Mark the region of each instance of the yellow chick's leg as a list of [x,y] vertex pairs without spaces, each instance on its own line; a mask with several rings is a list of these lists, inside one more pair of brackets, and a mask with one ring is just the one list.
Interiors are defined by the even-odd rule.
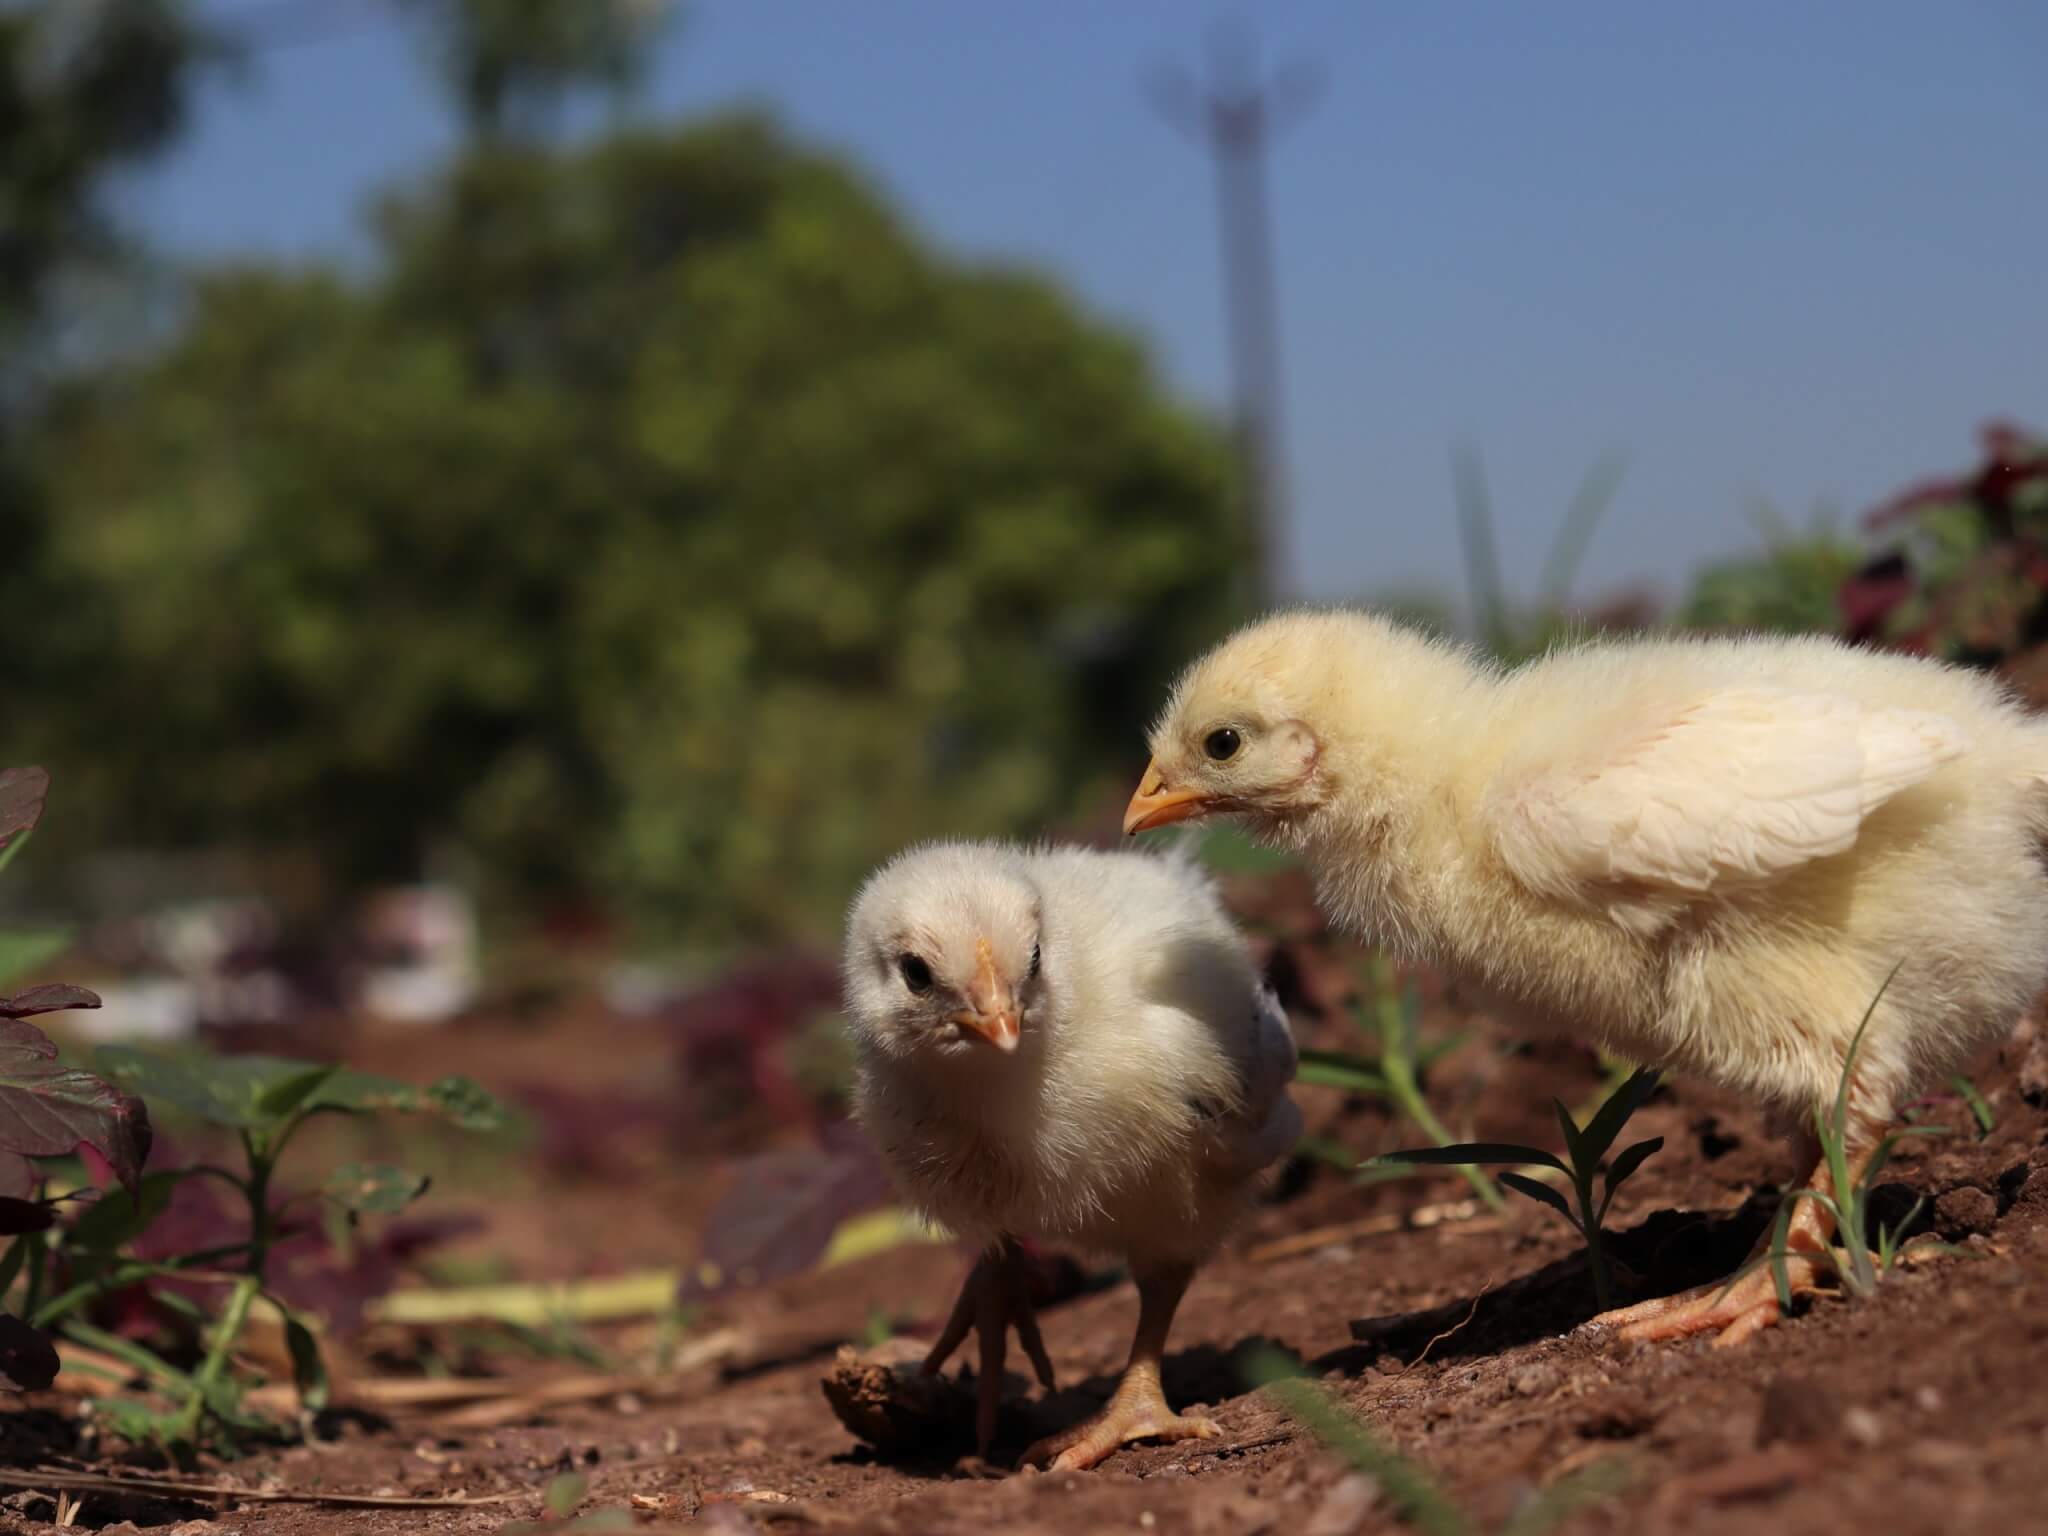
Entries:
[[1022,1252],[1011,1239],[1004,1238],[980,1257],[969,1272],[947,1322],[922,1365],[923,1375],[937,1374],[971,1328],[977,1333],[979,1351],[977,1382],[976,1442],[978,1455],[985,1459],[993,1442],[1000,1411],[1008,1328],[1014,1325],[1041,1385],[1049,1392],[1056,1390],[1055,1378],[1036,1320],[1029,1293],[1029,1272]]
[[1125,1443],[1148,1438],[1171,1440],[1220,1437],[1221,1428],[1206,1418],[1177,1415],[1164,1398],[1160,1369],[1174,1314],[1192,1276],[1192,1267],[1177,1265],[1135,1273],[1141,1311],[1127,1368],[1109,1402],[1101,1410],[1073,1427],[1037,1442],[1024,1453],[1020,1466],[1050,1465],[1052,1470],[1084,1470],[1094,1467]]
[[[1780,1320],[1781,1312],[1771,1265],[1759,1263],[1731,1285],[1724,1280],[1598,1315],[1591,1326],[1619,1328],[1621,1337],[1631,1341],[1665,1341],[1716,1330],[1715,1348],[1737,1345]],[[1814,1293],[1833,1268],[1822,1259],[1802,1256],[1825,1253],[1835,1233],[1835,1221],[1818,1201],[1799,1200],[1788,1224],[1786,1274],[1792,1296]],[[1852,1114],[1844,1147],[1850,1180],[1859,1179],[1880,1138],[1881,1126]],[[1819,1158],[1805,1186],[1831,1198],[1834,1192],[1828,1162]],[[1769,1251],[1776,1224],[1760,1235],[1747,1263],[1754,1263]]]

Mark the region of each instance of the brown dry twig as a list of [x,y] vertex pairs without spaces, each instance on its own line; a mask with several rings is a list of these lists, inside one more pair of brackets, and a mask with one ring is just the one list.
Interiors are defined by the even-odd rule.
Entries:
[[1403,1371],[1411,1370],[1423,1363],[1436,1344],[1456,1334],[1468,1326],[1476,1315],[1477,1307],[1494,1282],[1490,1277],[1475,1295],[1464,1319],[1451,1327],[1433,1336],[1424,1346],[1420,1353],[1403,1367]]

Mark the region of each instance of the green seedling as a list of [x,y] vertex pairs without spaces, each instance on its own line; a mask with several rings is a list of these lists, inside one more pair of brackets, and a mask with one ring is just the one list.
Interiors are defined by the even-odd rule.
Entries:
[[[1305,1429],[1376,1483],[1402,1522],[1425,1536],[1479,1536],[1481,1528],[1438,1484],[1426,1469],[1383,1443],[1325,1390],[1305,1378],[1301,1363],[1279,1350],[1263,1349],[1250,1355],[1243,1373],[1249,1385],[1267,1390]],[[1531,1495],[1494,1530],[1493,1536],[1542,1536],[1589,1502],[1617,1493],[1627,1481],[1624,1467],[1610,1459],[1588,1466]]]
[[[1556,1209],[1584,1238],[1598,1306],[1604,1311],[1611,1306],[1612,1283],[1602,1240],[1602,1223],[1617,1191],[1663,1143],[1661,1136],[1633,1143],[1608,1162],[1605,1156],[1627,1123],[1655,1089],[1659,1074],[1653,1069],[1638,1069],[1609,1096],[1582,1130],[1561,1101],[1553,1100],[1570,1162],[1544,1150],[1513,1143],[1466,1143],[1394,1152],[1373,1160],[1377,1164],[1458,1165],[1482,1163],[1535,1165],[1561,1172],[1572,1186],[1577,1208],[1559,1191],[1521,1172],[1502,1173],[1501,1182],[1517,1192]],[[1602,1185],[1596,1200],[1595,1179]]]
[[[1900,1223],[1874,1226],[1869,1199],[1897,1146],[1907,1138],[1953,1134],[1952,1126],[1920,1125],[1899,1128],[1884,1136],[1861,1169],[1852,1174],[1848,1153],[1849,1099],[1855,1063],[1871,1019],[1900,966],[1895,965],[1868,1005],[1850,1044],[1832,1106],[1816,1115],[1815,1129],[1834,1194],[1808,1188],[1790,1192],[1779,1207],[1768,1252],[1732,1276],[1730,1285],[1758,1263],[1769,1263],[1781,1311],[1791,1311],[1789,1231],[1796,1204],[1803,1199],[1816,1203],[1835,1219],[1837,1244],[1804,1256],[1828,1265],[1845,1291],[1859,1298],[1869,1298],[1894,1267],[1901,1247],[1901,1236],[1924,1211],[1928,1198],[1920,1196]],[[1958,1252],[1948,1245],[1934,1245],[1933,1251]]]
[[1989,1135],[1995,1127],[1995,1116],[1988,1103],[1967,1076],[1958,1074],[1951,1077],[1950,1082],[1970,1111],[1977,1124],[1980,1138]]
[[[301,1128],[316,1115],[431,1112],[466,1130],[495,1129],[504,1113],[483,1089],[463,1078],[447,1078],[424,1089],[334,1066],[263,1056],[204,1058],[161,1056],[120,1046],[101,1049],[96,1063],[108,1079],[160,1108],[174,1109],[237,1134],[244,1158],[241,1168],[204,1164],[145,1174],[135,1189],[110,1191],[64,1235],[64,1254],[75,1283],[37,1307],[32,1320],[117,1357],[147,1377],[177,1405],[166,1413],[114,1398],[98,1404],[110,1423],[131,1438],[152,1440],[181,1458],[208,1440],[231,1450],[242,1435],[275,1434],[277,1426],[243,1408],[243,1386],[230,1368],[231,1353],[259,1300],[276,1310],[282,1323],[303,1410],[316,1413],[327,1402],[327,1376],[315,1333],[267,1284],[270,1252],[283,1235],[271,1187],[281,1158]],[[158,1276],[215,1279],[229,1288],[197,1368],[183,1372],[140,1344],[102,1332],[84,1321],[85,1309],[105,1294]],[[125,1259],[120,1251],[164,1210],[178,1181],[204,1177],[222,1182],[241,1195],[248,1211],[246,1240],[160,1261]],[[393,1168],[355,1163],[335,1170],[315,1193],[352,1220],[364,1213],[396,1213],[425,1190],[426,1179]]]
[[[1343,1051],[1305,1050],[1300,1053],[1297,1081],[1381,1098],[1412,1120],[1441,1147],[1454,1140],[1430,1107],[1421,1082],[1428,1066],[1461,1043],[1456,1036],[1424,1046],[1419,1039],[1420,995],[1412,983],[1398,990],[1391,983],[1390,969],[1384,957],[1374,955],[1367,963],[1368,992],[1354,1013],[1361,1028],[1377,1037],[1380,1052],[1374,1057]],[[1492,1178],[1468,1161],[1459,1169],[1481,1199],[1494,1210],[1505,1209],[1505,1199]]]

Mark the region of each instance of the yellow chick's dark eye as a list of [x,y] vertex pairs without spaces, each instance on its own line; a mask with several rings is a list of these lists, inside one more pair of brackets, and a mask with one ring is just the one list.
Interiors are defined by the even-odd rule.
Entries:
[[921,995],[929,992],[933,984],[933,975],[927,963],[915,954],[904,954],[899,961],[899,968],[906,985],[912,993]]
[[1204,743],[1205,754],[1212,760],[1220,762],[1228,760],[1236,753],[1240,745],[1240,737],[1237,731],[1228,727],[1217,729],[1209,734]]

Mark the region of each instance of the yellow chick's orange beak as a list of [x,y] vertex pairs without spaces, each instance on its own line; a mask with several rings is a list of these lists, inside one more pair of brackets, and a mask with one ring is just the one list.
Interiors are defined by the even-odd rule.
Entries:
[[1021,1037],[1021,1017],[1011,991],[998,974],[990,941],[985,936],[977,941],[977,972],[967,989],[968,1009],[951,1015],[949,1021],[980,1037],[1005,1054],[1016,1051]]
[[1123,831],[1128,835],[1207,815],[1218,808],[1213,798],[1198,790],[1173,790],[1166,787],[1162,774],[1154,759],[1148,766],[1137,789],[1129,801],[1123,823]]

